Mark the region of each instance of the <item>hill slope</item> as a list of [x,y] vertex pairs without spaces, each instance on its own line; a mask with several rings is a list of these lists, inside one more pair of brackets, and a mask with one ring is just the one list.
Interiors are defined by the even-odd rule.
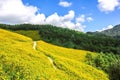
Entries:
[[115,26],[111,29],[100,32],[103,34],[110,36],[115,37],[120,39],[120,24]]
[[105,30],[101,32],[95,32],[96,35],[96,33],[99,34],[103,35],[101,34],[109,36],[120,39],[120,24],[115,26],[111,29]]
[[[4,80],[2,79],[9,80],[108,80],[107,75],[103,72],[92,67],[84,63],[86,53],[88,53],[88,51],[84,51],[71,49],[64,48],[56,46],[46,43],[42,41],[38,41],[37,44],[37,50],[34,50],[33,47],[33,43],[32,39],[29,38],[18,34],[7,31],[0,29],[0,80]],[[54,65],[56,68],[56,69],[53,67]],[[91,53],[94,54],[96,53]],[[52,62],[49,61],[51,60]]]
[[24,35],[31,38],[35,41],[40,40],[42,40],[46,42],[51,43],[56,45],[65,47],[70,48],[78,49],[87,50],[94,52],[98,52],[109,53],[120,54],[119,51],[120,53],[120,47],[119,43],[120,45],[120,40],[118,39],[117,39],[110,37],[105,36],[100,34],[101,35],[96,35],[88,34],[80,32],[73,30],[68,29],[66,28],[62,28],[50,25],[38,25],[26,24],[12,25],[0,24],[0,28],[1,28],[15,32],[19,33],[20,34]]
[[15,32],[23,35],[31,38],[35,41],[40,40],[39,30],[16,30],[18,31],[13,31]]

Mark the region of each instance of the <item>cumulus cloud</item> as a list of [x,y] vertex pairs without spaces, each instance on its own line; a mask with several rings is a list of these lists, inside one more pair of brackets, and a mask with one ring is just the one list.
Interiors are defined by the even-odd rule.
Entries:
[[109,12],[114,11],[116,7],[119,7],[120,3],[119,4],[119,0],[98,0],[98,4],[99,2],[98,6],[99,10],[103,12]]
[[[75,12],[72,10],[71,10],[68,12],[69,13],[63,16],[61,16],[56,13],[53,14],[47,17],[46,18],[44,22],[46,24],[51,24],[57,26],[59,26],[65,28],[73,29],[79,31],[84,31],[84,30],[86,26],[85,27],[84,22],[89,21],[87,20],[91,21],[94,19],[91,17],[87,17],[84,15],[83,14],[77,17],[75,17]],[[74,19],[75,22],[73,22]]]
[[115,26],[111,25],[108,25],[107,27],[102,28],[102,30],[96,30],[99,32],[106,30],[111,29]]
[[[85,26],[82,25],[83,22],[80,22],[76,21],[75,23],[71,21],[75,18],[75,12],[72,10],[71,10],[68,12],[69,13],[63,16],[60,16],[56,13],[53,14],[47,17],[45,21],[46,24],[51,24],[56,26],[60,26],[60,27],[72,29],[80,31],[84,31]],[[80,18],[83,16],[78,17]]]
[[60,6],[65,7],[69,7],[73,4],[70,2],[64,1],[60,1],[59,4]]
[[32,17],[29,21],[28,19],[28,23],[37,24],[45,24],[45,20],[46,18],[44,14],[36,14],[38,15],[34,15],[34,17]]
[[[84,31],[84,29],[86,26],[84,24],[85,21],[87,21],[87,17],[85,15],[81,15],[76,18],[75,16],[75,12],[72,10],[68,11],[68,14],[61,16],[56,13],[58,12],[53,13],[53,14],[48,16],[47,18],[45,15],[46,14],[40,13],[37,12],[39,11],[37,7],[29,5],[24,5],[22,1],[23,0],[0,0],[0,21],[1,23],[16,24],[30,23],[31,24],[50,24],[56,26],[62,27],[64,28],[68,28],[80,31]],[[91,21],[92,21],[92,17],[91,20],[88,16],[88,20]]]
[[85,26],[86,27],[83,23],[85,22],[85,15],[81,14],[83,15],[78,16],[76,19],[75,30],[79,30],[84,31]]
[[1,22],[16,23],[22,23],[28,20],[30,20],[34,15],[35,17],[35,14],[37,11],[38,10],[37,7],[31,6],[27,6],[23,4],[21,0],[3,0],[5,1],[1,0],[0,1],[0,20]]
[[53,25],[58,26],[62,24],[61,21],[61,17],[56,13],[53,14],[47,17],[45,22],[48,24],[52,24]]

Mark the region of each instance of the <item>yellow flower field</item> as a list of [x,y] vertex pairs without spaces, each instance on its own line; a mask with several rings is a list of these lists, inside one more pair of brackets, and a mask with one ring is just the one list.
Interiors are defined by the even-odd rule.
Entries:
[[[61,47],[56,46],[45,42],[43,41],[37,41],[37,46],[35,51],[33,48],[33,41],[32,39],[19,34],[0,29],[0,80],[109,80],[107,75],[102,71],[98,70],[95,68],[84,63],[86,54],[89,53],[96,55],[95,53],[92,53],[88,51],[80,50],[69,49]],[[53,63],[49,61],[51,60],[47,59],[50,58],[53,62]],[[55,66],[56,68],[56,69],[54,68]]]

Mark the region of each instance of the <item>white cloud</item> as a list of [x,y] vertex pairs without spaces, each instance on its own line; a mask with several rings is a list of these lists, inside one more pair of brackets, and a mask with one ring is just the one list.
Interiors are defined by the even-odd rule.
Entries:
[[94,20],[92,17],[87,17],[83,14],[81,15],[80,16],[76,18],[76,22],[83,23],[87,21],[90,22]]
[[85,15],[80,15],[80,16],[76,18],[76,22],[78,23],[79,22],[81,23],[85,22]]
[[64,21],[71,21],[75,16],[75,12],[72,10],[71,9],[67,15],[63,15],[65,16],[62,18]]
[[107,13],[115,10],[116,7],[119,7],[120,3],[119,4],[119,0],[98,0],[98,4],[99,2],[98,7],[100,10],[100,11],[104,12],[108,12]]
[[56,13],[53,14],[47,17],[45,22],[48,24],[52,24],[53,25],[58,26],[62,24],[61,21],[61,17]]
[[37,7],[31,6],[25,6],[22,2],[21,0],[0,0],[0,21],[4,22],[13,23],[22,23],[26,21],[31,19],[34,15],[35,17],[35,14],[37,11],[38,10]]
[[86,22],[86,16],[84,14],[80,15],[80,16],[76,18],[75,30],[79,30],[84,31],[84,29],[86,26],[85,27],[84,22]]
[[86,26],[82,24],[84,23],[77,23],[76,22],[75,27],[74,29],[80,31],[84,31],[84,29]]
[[102,30],[96,30],[99,32],[106,30],[111,29],[115,26],[111,25],[108,25],[107,27],[102,28]]
[[60,1],[59,4],[60,6],[65,7],[69,7],[73,4],[70,2],[64,1]]
[[47,24],[51,24],[57,26],[64,27],[62,28],[67,28],[74,29],[75,25],[76,24],[71,21],[74,19],[75,15],[74,11],[72,10],[68,12],[69,13],[63,16],[60,16],[56,13],[53,14],[47,17],[45,23]]
[[66,22],[68,22],[74,19],[75,15],[74,11],[72,10],[71,10],[68,12],[69,13],[63,16],[60,16],[56,13],[53,14],[47,17],[45,22],[48,24],[52,24],[57,26],[61,26],[62,25]]
[[[82,15],[77,18],[76,17],[76,21],[76,22],[72,22],[73,19],[74,21],[75,16],[75,12],[72,10],[71,10],[68,12],[69,13],[63,16],[60,16],[56,13],[53,14],[47,17],[46,18],[44,23],[47,24],[52,24],[52,25],[61,27],[66,28],[72,29],[80,31],[84,31],[85,25],[82,24],[85,22],[84,18],[85,20],[85,15]],[[84,21],[80,21],[80,20],[77,21],[77,19],[81,19],[80,18],[82,19],[82,17]]]
[[47,17],[44,15],[46,14],[40,13],[37,12],[39,11],[37,7],[28,5],[24,5],[22,1],[23,0],[0,0],[0,21],[1,23],[16,24],[28,23],[33,24],[50,24],[56,26],[62,27],[64,28],[68,28],[80,31],[84,31],[84,28],[87,26],[83,25],[85,24],[83,23],[87,21],[87,17],[84,15],[80,15],[80,16],[76,18],[75,16],[75,12],[72,10],[69,11],[68,14],[61,16],[56,13],[58,12],[53,13],[55,14],[50,15]]
[[87,17],[87,21],[89,22],[93,21],[93,18],[91,17]]
[[35,16],[31,18],[31,21],[30,19],[28,23],[37,24],[45,24],[45,20],[46,18],[44,14],[39,14],[35,15]]

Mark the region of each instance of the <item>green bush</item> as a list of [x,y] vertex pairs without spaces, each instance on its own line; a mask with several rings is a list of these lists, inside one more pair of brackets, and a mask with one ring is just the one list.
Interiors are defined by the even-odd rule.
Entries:
[[109,67],[109,74],[110,80],[120,80],[120,60],[113,62]]
[[110,79],[113,80],[120,80],[120,55],[116,55],[111,53],[107,54],[101,53],[93,57],[93,55],[89,53],[86,55],[87,60],[86,58],[86,63],[90,65],[95,67],[104,71],[108,74]]

